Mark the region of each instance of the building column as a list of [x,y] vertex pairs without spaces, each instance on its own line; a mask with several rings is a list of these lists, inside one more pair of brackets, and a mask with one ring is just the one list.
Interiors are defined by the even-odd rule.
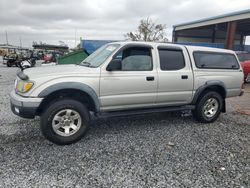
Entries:
[[177,42],[177,38],[175,28],[173,31],[172,38],[172,42],[175,43]]
[[234,22],[228,22],[227,27],[227,31],[225,44],[225,48],[228,49],[233,49],[234,45],[234,40],[236,32],[237,25],[236,21],[232,21]]

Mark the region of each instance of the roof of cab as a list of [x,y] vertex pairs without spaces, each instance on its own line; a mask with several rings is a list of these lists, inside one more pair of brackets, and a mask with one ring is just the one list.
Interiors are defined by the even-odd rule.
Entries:
[[114,42],[111,44],[119,44],[123,45],[132,44],[147,45],[151,45],[153,47],[163,46],[178,47],[185,47],[189,50],[196,51],[205,51],[216,52],[231,53],[235,53],[234,51],[226,49],[222,49],[218,48],[209,47],[195,46],[183,45],[171,43],[152,42],[138,41],[123,41],[119,42]]

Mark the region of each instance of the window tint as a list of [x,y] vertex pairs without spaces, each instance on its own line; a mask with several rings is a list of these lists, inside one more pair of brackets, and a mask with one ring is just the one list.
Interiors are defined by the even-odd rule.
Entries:
[[212,52],[194,52],[194,57],[196,65],[198,68],[211,69],[215,68],[220,69],[238,69],[239,67],[239,65],[236,58],[233,54],[220,53]]
[[132,47],[124,50],[115,57],[117,59],[121,59],[121,70],[124,71],[149,71],[153,69],[151,54],[151,50],[150,48],[142,47]]
[[185,63],[182,51],[180,50],[163,49],[159,49],[160,64],[161,70],[177,70],[181,69],[185,67]]

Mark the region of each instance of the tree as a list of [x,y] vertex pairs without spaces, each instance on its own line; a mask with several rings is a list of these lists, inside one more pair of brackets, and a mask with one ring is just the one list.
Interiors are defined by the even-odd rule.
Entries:
[[161,24],[157,24],[154,22],[149,18],[145,19],[141,19],[140,24],[135,32],[129,32],[124,35],[127,40],[138,41],[154,41],[167,42],[168,40],[166,37],[165,28],[166,30],[166,25]]

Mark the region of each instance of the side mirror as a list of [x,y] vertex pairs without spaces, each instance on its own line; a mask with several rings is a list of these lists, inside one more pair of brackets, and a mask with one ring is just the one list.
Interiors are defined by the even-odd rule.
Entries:
[[121,60],[119,59],[115,59],[111,60],[112,61],[108,64],[107,68],[107,71],[112,71],[121,70]]

